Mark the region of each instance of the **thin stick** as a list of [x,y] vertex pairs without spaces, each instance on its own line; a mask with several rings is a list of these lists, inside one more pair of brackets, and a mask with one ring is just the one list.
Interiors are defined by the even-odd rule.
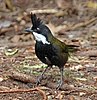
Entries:
[[9,93],[14,93],[27,92],[39,91],[41,95],[42,95],[44,99],[42,100],[47,100],[47,98],[45,92],[38,87],[30,89],[20,89],[14,90],[10,89],[12,90],[0,91],[0,94]]
[[33,13],[37,14],[40,13],[38,14],[43,13],[49,13],[47,14],[52,13],[50,14],[54,13],[58,13],[58,10],[54,9],[43,9],[45,10],[39,9],[41,10],[34,10],[29,13]]

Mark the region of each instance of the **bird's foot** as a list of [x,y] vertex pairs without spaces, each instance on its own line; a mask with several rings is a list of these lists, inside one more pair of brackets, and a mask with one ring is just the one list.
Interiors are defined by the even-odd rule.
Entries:
[[43,76],[39,76],[36,82],[36,86],[37,84],[38,86],[43,78]]
[[57,85],[56,89],[58,90],[62,87],[63,83],[62,81]]

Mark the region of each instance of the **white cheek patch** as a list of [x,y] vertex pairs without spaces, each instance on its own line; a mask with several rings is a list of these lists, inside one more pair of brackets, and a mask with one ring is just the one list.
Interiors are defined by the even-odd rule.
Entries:
[[33,32],[33,34],[36,40],[39,41],[40,41],[44,44],[50,44],[46,39],[46,37],[42,35],[35,32]]

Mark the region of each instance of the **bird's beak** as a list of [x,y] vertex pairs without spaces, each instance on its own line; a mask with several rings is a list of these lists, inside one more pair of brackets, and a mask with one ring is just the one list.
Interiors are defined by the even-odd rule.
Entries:
[[27,32],[33,33],[33,29],[32,31],[31,28],[28,28],[24,30]]

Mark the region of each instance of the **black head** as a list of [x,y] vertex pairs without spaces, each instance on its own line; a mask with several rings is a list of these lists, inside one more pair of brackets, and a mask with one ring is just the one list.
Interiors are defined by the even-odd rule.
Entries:
[[39,19],[41,18],[37,18],[36,14],[32,14],[31,12],[31,19],[33,27],[32,25],[31,29],[34,30],[38,31],[37,30],[40,25],[43,25],[43,22]]
[[[36,18],[38,17],[36,15],[31,13],[31,17],[32,25],[34,25],[30,28],[25,30],[28,32],[31,32],[35,37],[35,35],[40,36],[41,35],[45,37],[47,41],[48,39],[48,37],[52,35],[52,34],[49,28],[42,22],[40,18]],[[36,39],[37,41],[37,36]],[[34,33],[35,33],[35,34],[34,35]]]

